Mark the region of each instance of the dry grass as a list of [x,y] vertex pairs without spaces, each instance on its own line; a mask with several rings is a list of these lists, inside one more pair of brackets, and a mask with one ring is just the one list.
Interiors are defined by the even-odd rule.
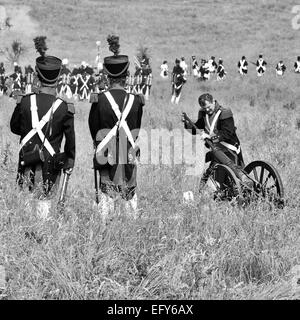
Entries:
[[[292,29],[289,18],[292,2],[265,1],[261,4],[253,6],[254,1],[238,1],[233,7],[217,0],[210,6],[201,1],[166,1],[163,7],[159,1],[145,2],[138,6],[132,1],[65,1],[60,7],[58,1],[45,2],[30,12],[33,22],[41,24],[35,34],[47,34],[51,53],[66,57],[74,64],[84,60],[92,63],[96,54],[95,40],[101,40],[104,45],[106,36],[113,31],[120,34],[122,53],[134,54],[140,42],[151,49],[154,76],[152,97],[145,107],[143,128],[181,128],[180,113],[185,110],[193,119],[197,114],[197,98],[200,92],[211,91],[221,104],[232,107],[246,162],[258,159],[269,161],[279,170],[285,187],[287,205],[282,211],[260,203],[251,205],[243,210],[226,203],[214,203],[208,193],[196,194],[194,206],[182,205],[182,191],[189,189],[197,190],[197,179],[184,177],[183,167],[140,166],[138,179],[141,216],[136,222],[125,216],[115,216],[107,229],[101,225],[100,218],[93,205],[94,200],[92,162],[92,147],[87,122],[89,103],[76,104],[76,125],[77,159],[68,192],[69,197],[65,217],[52,210],[52,219],[46,223],[39,220],[31,209],[34,202],[26,192],[18,193],[15,186],[16,161],[18,137],[9,132],[9,121],[15,102],[5,97],[0,98],[0,263],[6,270],[6,287],[1,296],[8,299],[300,299],[292,267],[300,264],[299,240],[300,142],[299,128],[300,78],[289,71],[283,79],[276,79],[274,73],[269,72],[261,79],[256,79],[253,67],[246,79],[241,80],[236,73],[235,64],[243,53],[253,60],[262,51],[273,65],[282,57],[290,66],[298,52],[295,43],[296,31]],[[195,53],[199,56],[222,56],[230,72],[225,82],[213,81],[203,84],[189,78],[184,88],[180,106],[170,105],[170,84],[158,78],[160,64],[166,57],[170,62],[182,55],[188,57]],[[25,237],[25,233],[34,231],[41,239],[40,243]],[[32,63],[35,56],[33,49],[23,59]],[[15,0],[8,4],[24,5],[25,1]],[[286,36],[278,41],[272,36],[278,33]],[[82,21],[81,29],[74,22],[77,17]],[[32,5],[41,1],[30,0],[25,5]],[[118,21],[109,17],[112,12],[118,17]],[[108,54],[107,48],[103,48],[103,56]],[[212,15],[216,8],[218,15]]]

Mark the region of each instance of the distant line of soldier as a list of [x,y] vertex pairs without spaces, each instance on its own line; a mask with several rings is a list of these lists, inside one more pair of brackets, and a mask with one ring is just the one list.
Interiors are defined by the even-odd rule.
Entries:
[[[178,104],[180,99],[183,87],[187,80],[188,73],[201,81],[206,81],[210,79],[213,74],[216,74],[216,81],[225,80],[227,72],[225,70],[222,59],[219,59],[218,64],[217,64],[213,55],[209,60],[201,59],[201,65],[198,64],[196,56],[191,56],[190,72],[188,72],[189,67],[183,56],[181,59],[176,58],[174,66],[171,75],[171,87],[172,91],[171,96],[171,103]],[[257,74],[258,77],[262,77],[266,71],[267,62],[264,59],[261,53],[255,63],[250,61],[251,64],[255,65]],[[248,63],[245,56],[240,59],[237,64],[238,72],[241,76],[246,76],[248,72]],[[287,69],[282,60],[280,60],[275,67],[276,76],[282,77]],[[165,79],[169,77],[169,68],[166,60],[165,59],[160,67],[160,76]],[[297,60],[294,64],[294,73],[300,73],[300,56],[298,56]]]
[[[217,81],[224,80],[227,74],[223,63],[223,59],[219,59],[217,64],[214,56],[207,60],[205,59],[201,59],[201,64],[198,63],[196,56],[192,56],[190,66],[190,74],[199,79],[203,81],[209,80],[213,74],[216,74]],[[251,64],[255,65],[256,69],[257,76],[259,77],[263,76],[266,71],[267,67],[267,63],[262,54],[260,54],[256,62],[249,61]],[[237,66],[237,72],[243,76],[247,75],[248,71],[249,64],[245,56],[241,56],[243,57],[238,61]],[[283,76],[287,69],[287,67],[281,59],[276,65],[274,69],[277,76]],[[160,67],[160,76],[163,78],[167,78],[169,73],[168,62],[165,60]],[[189,66],[185,61],[185,57],[181,57],[180,66],[182,69],[182,73],[186,76],[188,73]],[[300,56],[298,56],[293,66],[294,73],[300,73]]]
[[[85,100],[90,101],[91,93],[99,93],[108,89],[109,85],[107,76],[103,71],[99,64],[94,68],[83,60],[78,68],[76,64],[71,72],[68,66],[69,64],[68,59],[62,59],[62,66],[57,87],[57,96],[65,96],[70,99],[72,98],[77,101],[81,101]],[[36,85],[35,81],[37,77],[35,72],[31,65],[25,66],[25,71],[23,75],[21,66],[14,62],[14,72],[8,76],[6,73],[3,62],[0,62],[0,95],[6,94],[12,97],[20,93],[25,94],[31,93]],[[144,94],[145,98],[149,100],[150,91],[152,84],[152,70],[149,63],[137,66],[134,74],[130,75],[129,71],[126,81],[126,88],[129,93],[140,93]]]

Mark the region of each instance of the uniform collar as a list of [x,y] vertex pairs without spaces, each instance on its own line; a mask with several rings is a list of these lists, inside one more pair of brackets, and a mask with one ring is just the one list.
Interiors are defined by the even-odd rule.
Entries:
[[39,88],[39,92],[42,93],[43,93],[56,96],[56,87],[53,87],[43,86]]
[[113,83],[110,89],[116,89],[125,90],[124,86],[123,86],[118,83]]
[[220,104],[216,101],[215,102],[215,109],[214,113],[215,113],[221,108]]

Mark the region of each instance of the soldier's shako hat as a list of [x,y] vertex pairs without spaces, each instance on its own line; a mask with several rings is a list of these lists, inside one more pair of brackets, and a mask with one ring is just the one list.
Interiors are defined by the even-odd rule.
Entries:
[[104,58],[103,68],[108,75],[112,77],[117,78],[122,76],[126,76],[129,65],[129,60],[127,55],[116,55],[112,56],[109,56]]
[[62,60],[54,56],[41,56],[36,59],[36,70],[40,79],[41,82],[48,84],[54,84],[57,80],[60,74],[62,62]]

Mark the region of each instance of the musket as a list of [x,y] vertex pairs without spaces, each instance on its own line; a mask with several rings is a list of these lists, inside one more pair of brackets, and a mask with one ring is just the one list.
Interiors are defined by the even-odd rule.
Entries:
[[98,206],[99,202],[99,194],[98,183],[98,179],[97,174],[98,174],[96,169],[94,167],[94,175],[95,187],[96,203]]
[[96,199],[96,203],[98,206],[99,202],[99,191],[98,178],[98,174],[95,163],[96,161],[95,157],[93,161],[94,163],[93,162],[94,177],[95,193]]
[[64,173],[63,181],[62,186],[58,203],[61,205],[64,205],[67,189],[68,184],[71,173],[71,171],[70,170],[66,170]]

